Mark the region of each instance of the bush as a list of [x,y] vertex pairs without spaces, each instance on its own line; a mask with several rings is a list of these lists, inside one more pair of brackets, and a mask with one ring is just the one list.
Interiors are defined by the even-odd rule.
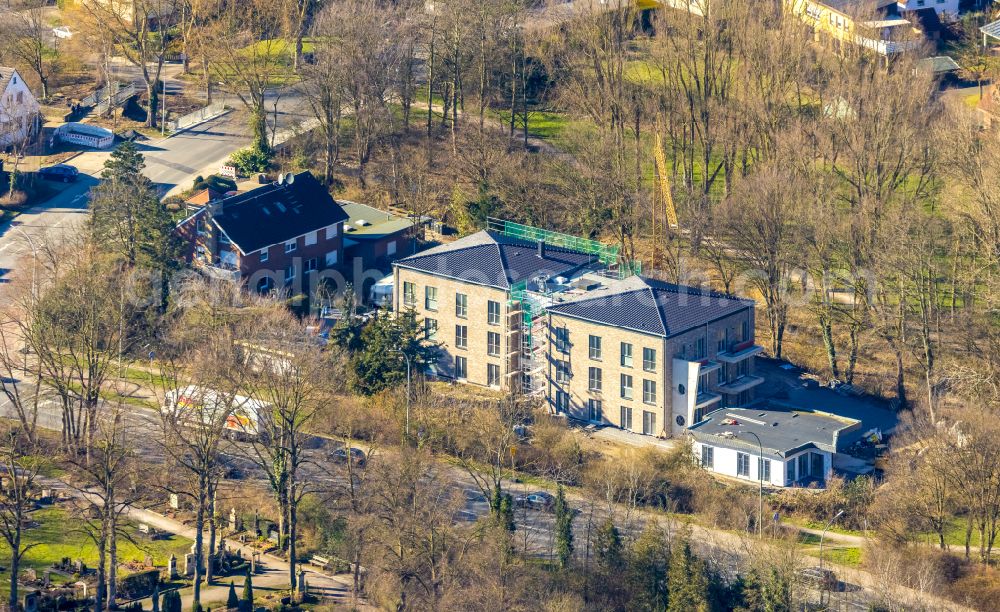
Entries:
[[237,151],[232,156],[230,162],[242,173],[248,175],[254,173],[267,171],[272,156],[269,151],[256,147],[251,146]]
[[154,569],[136,573],[125,577],[119,582],[119,593],[126,598],[133,599],[143,598],[151,594],[159,581],[160,575],[160,570]]
[[196,192],[208,188],[218,191],[223,193],[236,190],[237,186],[235,180],[222,176],[213,174],[205,178],[201,176],[196,177],[192,186],[192,191]]

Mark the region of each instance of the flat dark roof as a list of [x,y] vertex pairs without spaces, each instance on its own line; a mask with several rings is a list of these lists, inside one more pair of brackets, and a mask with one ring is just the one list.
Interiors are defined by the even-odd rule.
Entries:
[[843,434],[861,427],[860,421],[819,412],[796,409],[777,405],[772,403],[760,408],[723,408],[709,413],[703,421],[691,427],[689,431],[698,441],[725,447],[758,450],[758,442],[752,433],[758,436],[765,453],[783,458],[810,447],[837,453],[843,445]]

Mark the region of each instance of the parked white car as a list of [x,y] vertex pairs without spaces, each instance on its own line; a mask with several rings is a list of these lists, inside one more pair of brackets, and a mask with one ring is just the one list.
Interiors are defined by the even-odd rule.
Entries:
[[59,26],[52,29],[54,35],[58,38],[64,39],[68,39],[73,37],[73,32],[66,26]]

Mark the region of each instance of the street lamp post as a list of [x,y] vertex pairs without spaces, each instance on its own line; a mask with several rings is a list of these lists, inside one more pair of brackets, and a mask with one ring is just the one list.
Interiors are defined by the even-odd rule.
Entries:
[[825,536],[828,530],[837,519],[844,514],[844,510],[840,510],[837,514],[832,517],[825,527],[822,533],[820,542],[819,555],[819,566],[822,571],[823,568],[823,558],[824,544]]
[[404,357],[406,364],[407,381],[406,394],[405,432],[405,434],[409,439],[410,427],[410,413],[411,391],[411,361],[409,355],[404,351],[400,349],[394,349],[392,351],[400,354]]
[[757,526],[758,536],[762,537],[763,507],[763,460],[764,462],[762,442],[758,435],[755,432],[749,431],[744,432],[753,436],[756,440],[758,444],[759,450],[758,464],[757,468],[759,485],[759,509]]

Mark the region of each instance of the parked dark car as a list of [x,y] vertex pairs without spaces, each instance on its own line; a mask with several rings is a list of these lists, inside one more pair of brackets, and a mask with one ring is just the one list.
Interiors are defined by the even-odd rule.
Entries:
[[73,166],[66,164],[59,164],[48,167],[42,168],[37,172],[41,177],[47,180],[61,181],[67,183],[76,181],[79,174],[78,169]]
[[555,497],[547,492],[541,491],[537,491],[524,495],[515,497],[514,502],[515,506],[538,510],[549,511],[553,511],[555,507]]
[[[349,452],[353,464],[358,467],[365,467],[366,459],[365,453],[361,449],[355,448],[351,448]],[[347,462],[348,450],[345,448],[338,448],[329,455],[331,459],[336,462]]]
[[816,567],[808,567],[797,571],[797,575],[801,582],[817,589],[832,591],[838,590],[840,583],[835,573],[828,569]]

